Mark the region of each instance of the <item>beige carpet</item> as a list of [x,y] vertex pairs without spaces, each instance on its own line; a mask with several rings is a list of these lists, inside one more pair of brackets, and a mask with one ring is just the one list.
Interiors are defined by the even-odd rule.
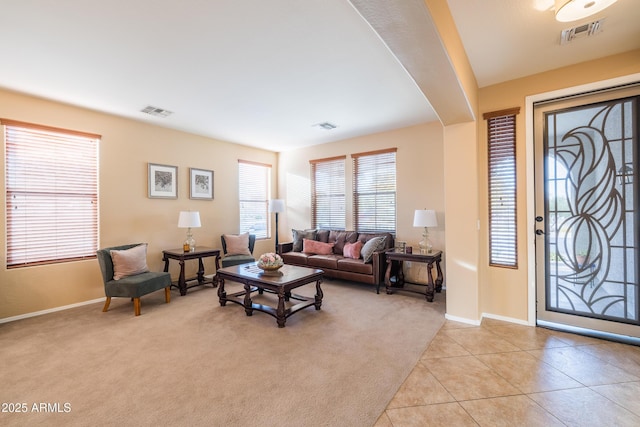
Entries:
[[[0,425],[100,425],[251,426],[372,426],[383,411],[444,321],[444,293],[436,295],[435,303],[427,303],[422,296],[412,294],[376,295],[370,286],[327,280],[323,284],[324,298],[321,312],[308,308],[288,318],[285,328],[278,328],[273,317],[259,311],[248,317],[241,306],[229,302],[225,308],[219,305],[215,288],[192,288],[183,298],[173,289],[171,304],[165,305],[162,291],[142,298],[142,315],[134,318],[132,303],[125,299],[113,299],[109,313],[102,313],[100,303],[0,325],[0,401],[4,405],[0,414]],[[26,404],[26,413],[6,413],[10,404]],[[310,297],[316,290],[312,284],[295,290]]]

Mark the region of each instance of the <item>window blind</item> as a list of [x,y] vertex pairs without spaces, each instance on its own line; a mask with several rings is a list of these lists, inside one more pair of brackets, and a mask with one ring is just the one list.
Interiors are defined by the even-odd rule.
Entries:
[[4,129],[6,152],[6,185],[7,267],[17,267],[95,257],[98,244],[98,143],[101,136],[0,119]]
[[489,221],[489,264],[495,266],[517,268],[517,247],[516,176],[516,116],[519,112],[519,108],[484,114],[488,124],[488,149]]
[[359,232],[387,232],[395,234],[396,226],[396,153],[397,149],[393,149],[364,153],[353,154],[353,184],[354,206],[353,212],[355,229]]
[[345,200],[345,162],[346,156],[331,158],[310,161],[311,167],[312,191],[312,201],[311,205],[312,219],[312,227],[316,228],[333,229],[339,229],[344,230],[346,221]]
[[270,183],[271,165],[239,160],[239,175],[240,233],[248,232],[256,235],[256,238],[266,238],[270,237],[270,223],[268,213],[268,202],[270,194]]

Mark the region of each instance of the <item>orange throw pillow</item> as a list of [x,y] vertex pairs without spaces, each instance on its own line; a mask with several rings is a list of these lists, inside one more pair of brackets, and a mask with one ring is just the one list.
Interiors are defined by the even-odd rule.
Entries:
[[359,259],[361,255],[361,250],[363,246],[363,244],[361,241],[357,241],[353,243],[347,243],[344,245],[343,254],[345,257],[355,259]]
[[328,255],[333,253],[333,249],[334,243],[326,243],[320,242],[313,240],[307,239],[303,239],[303,252],[307,253],[323,255]]

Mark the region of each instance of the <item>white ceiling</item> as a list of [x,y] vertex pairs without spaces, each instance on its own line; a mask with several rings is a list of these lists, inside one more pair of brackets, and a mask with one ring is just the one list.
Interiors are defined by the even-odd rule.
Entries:
[[[438,116],[422,91],[419,77],[389,49],[389,39],[380,36],[348,0],[181,0],[111,0],[107,1],[63,0],[52,2],[40,0],[4,1],[0,10],[0,40],[4,40],[0,64],[0,87],[218,139],[280,151],[438,120]],[[560,30],[573,25],[555,22],[548,0],[447,0],[480,87],[640,47],[640,0],[621,0],[597,16],[607,16],[603,33],[562,46],[558,44]],[[139,111],[149,105],[173,111],[168,118],[151,117]],[[395,0],[398,5],[424,8],[423,0]],[[314,125],[324,122],[334,123],[338,128],[328,131]],[[394,8],[393,3],[385,1],[385,9]]]
[[[619,0],[607,9],[586,19],[567,23],[559,22],[554,19],[553,0],[447,0],[479,86],[482,87],[578,63],[640,48],[640,0]],[[602,18],[605,18],[602,32],[589,38],[579,38],[565,45],[559,44],[561,31]]]

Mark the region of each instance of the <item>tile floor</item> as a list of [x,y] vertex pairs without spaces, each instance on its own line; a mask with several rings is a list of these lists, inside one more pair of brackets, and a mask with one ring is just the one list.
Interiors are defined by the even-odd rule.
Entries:
[[376,423],[374,427],[443,426],[640,426],[640,347],[611,342],[583,336],[485,319],[480,327],[449,321],[445,323]]

